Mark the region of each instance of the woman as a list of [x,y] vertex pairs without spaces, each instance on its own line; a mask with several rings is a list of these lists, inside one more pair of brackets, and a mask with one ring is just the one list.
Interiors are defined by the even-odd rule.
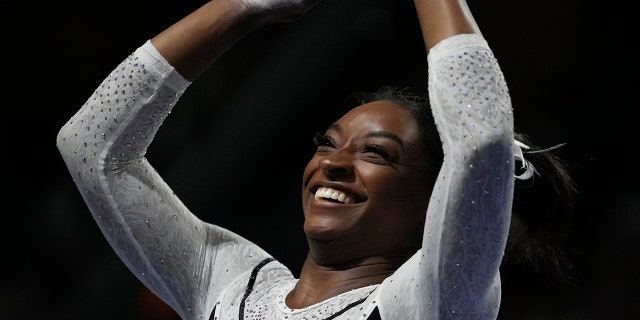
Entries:
[[259,246],[220,226],[201,221],[186,208],[143,157],[158,128],[190,83],[234,43],[253,30],[270,23],[295,20],[320,0],[212,0],[144,44],[116,68],[58,134],[57,145],[98,225],[118,255],[136,276],[184,319],[440,319],[451,318],[496,319],[500,303],[500,267],[509,228],[515,169],[513,121],[507,87],[495,58],[480,33],[463,0],[414,0],[428,54],[430,110],[424,101],[384,90],[346,113],[317,138],[318,147],[302,176],[304,227],[310,250],[298,278]]

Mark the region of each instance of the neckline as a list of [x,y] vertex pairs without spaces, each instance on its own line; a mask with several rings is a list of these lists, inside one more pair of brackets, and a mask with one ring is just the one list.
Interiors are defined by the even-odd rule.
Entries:
[[307,312],[314,309],[331,308],[330,304],[349,306],[352,301],[365,300],[374,293],[380,284],[375,284],[353,289],[316,303],[302,308],[291,308],[286,305],[286,297],[293,288],[297,282],[297,280],[291,282],[286,285],[279,287],[277,295],[277,306],[279,307],[280,311],[287,315],[294,315],[300,313]]

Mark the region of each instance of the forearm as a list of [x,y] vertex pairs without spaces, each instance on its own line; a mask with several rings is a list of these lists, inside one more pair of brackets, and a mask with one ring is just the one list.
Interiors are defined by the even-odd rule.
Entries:
[[465,0],[414,0],[415,5],[425,45],[428,51],[435,45],[444,39],[459,34],[469,34],[473,33],[480,34],[480,31],[468,8],[467,4]]
[[322,0],[214,0],[206,3],[198,9],[174,24],[150,40],[164,58],[187,80],[192,81],[205,70],[222,54],[234,44],[253,30],[270,23],[293,21],[297,19]]
[[223,53],[239,40],[251,31],[259,26],[259,20],[240,1],[232,0],[217,0],[208,2],[195,11],[177,22],[153,38],[151,42],[166,60],[187,80],[192,81],[219,57]]

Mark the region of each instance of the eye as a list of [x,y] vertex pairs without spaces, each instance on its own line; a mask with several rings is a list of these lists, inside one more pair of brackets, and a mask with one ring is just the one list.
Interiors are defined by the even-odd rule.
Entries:
[[374,143],[369,143],[365,145],[363,152],[366,156],[367,161],[380,164],[388,164],[392,162],[397,162],[397,157],[393,156],[384,146]]
[[317,152],[327,151],[330,149],[335,149],[336,145],[333,140],[329,137],[325,135],[318,133],[314,136],[313,140],[317,148]]

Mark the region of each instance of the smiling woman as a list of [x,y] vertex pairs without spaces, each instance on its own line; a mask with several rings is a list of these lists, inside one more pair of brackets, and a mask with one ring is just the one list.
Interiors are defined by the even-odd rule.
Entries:
[[496,319],[500,305],[501,284],[499,270],[510,226],[516,162],[512,111],[508,89],[498,63],[462,0],[414,0],[428,54],[429,72],[429,99],[389,88],[359,97],[360,103],[338,119],[316,138],[317,148],[302,174],[302,206],[305,220],[304,229],[309,249],[299,276],[258,245],[224,227],[201,220],[186,207],[144,157],[158,129],[190,84],[227,50],[249,32],[267,24],[296,20],[321,0],[218,0],[209,2],[142,45],[116,67],[80,109],[59,131],[56,143],[77,186],[105,237],[128,268],[153,292],[185,319]]
[[[384,270],[376,273],[380,276],[388,276],[420,248],[428,200],[434,181],[416,172],[437,171],[439,166],[427,167],[427,157],[417,121],[408,108],[402,106],[391,100],[381,100],[361,105],[351,110],[331,126],[318,141],[317,151],[305,168],[303,176],[303,207],[305,214],[304,230],[310,246],[314,261],[329,265],[349,264],[359,260],[364,265],[374,264],[366,260],[384,258],[376,264],[379,268],[383,262],[388,264]],[[335,199],[342,197],[349,200],[346,204],[326,200],[326,194]],[[431,154],[441,155],[440,145]],[[354,282],[354,287],[365,285]],[[371,281],[365,277],[362,281]]]

